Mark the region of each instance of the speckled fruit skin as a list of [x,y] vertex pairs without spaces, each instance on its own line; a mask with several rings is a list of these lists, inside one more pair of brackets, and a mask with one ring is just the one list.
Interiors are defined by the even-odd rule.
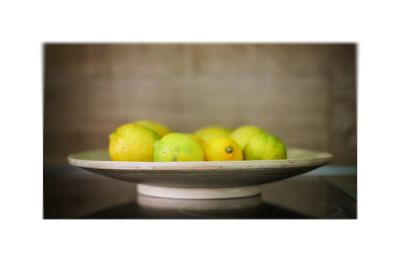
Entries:
[[154,152],[153,157],[155,162],[167,162],[190,161],[204,161],[204,153],[202,147],[194,140],[186,134],[178,133],[170,133],[165,136],[154,144]]
[[247,144],[244,151],[244,156],[245,160],[272,160],[285,159],[287,158],[286,147],[282,140],[275,136],[265,133],[260,133],[252,136],[252,137]]

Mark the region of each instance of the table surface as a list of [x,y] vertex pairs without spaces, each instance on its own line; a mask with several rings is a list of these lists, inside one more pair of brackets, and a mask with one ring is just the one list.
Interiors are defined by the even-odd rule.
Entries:
[[115,180],[80,169],[68,166],[44,167],[43,217],[47,219],[51,218],[110,219],[236,219],[289,219],[318,218],[341,219],[357,218],[357,183],[356,168],[330,167],[324,167],[310,173],[285,180],[262,185],[262,195],[248,198],[221,200],[172,200],[138,196],[136,190],[136,184]]

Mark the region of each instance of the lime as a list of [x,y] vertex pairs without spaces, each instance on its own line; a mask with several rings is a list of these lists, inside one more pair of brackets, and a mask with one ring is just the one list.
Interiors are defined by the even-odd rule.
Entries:
[[204,141],[197,135],[190,133],[183,133],[188,136],[195,141],[201,146],[203,145]]
[[230,135],[231,138],[237,142],[242,149],[243,151],[247,143],[253,135],[258,133],[262,133],[266,132],[261,128],[253,125],[244,125],[235,129]]
[[252,136],[248,142],[244,150],[244,158],[247,160],[266,160],[283,159],[287,159],[286,152],[286,147],[282,140],[275,136],[265,133],[259,133]]
[[201,146],[192,138],[186,134],[180,133],[169,133],[160,140],[154,144],[154,162],[164,162],[187,161],[204,161],[204,153]]

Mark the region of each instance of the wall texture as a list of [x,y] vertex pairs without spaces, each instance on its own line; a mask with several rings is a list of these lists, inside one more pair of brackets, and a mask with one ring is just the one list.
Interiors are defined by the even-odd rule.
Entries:
[[67,155],[77,151],[108,146],[108,133],[120,124],[140,119],[152,119],[163,122],[176,131],[191,131],[206,125],[219,124],[232,128],[247,123],[258,125],[279,136],[291,146],[330,151],[335,155],[334,164],[357,164],[356,87],[356,46],[352,44],[122,44],[46,44],[44,50],[44,164],[65,164]]

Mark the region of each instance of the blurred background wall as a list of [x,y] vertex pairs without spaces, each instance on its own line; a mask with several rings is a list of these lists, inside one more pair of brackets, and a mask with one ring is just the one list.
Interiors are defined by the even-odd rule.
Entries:
[[355,165],[357,160],[356,87],[356,46],[352,44],[45,44],[44,52],[44,165],[65,164],[67,155],[76,151],[107,147],[109,133],[120,124],[140,119],[150,119],[162,122],[177,131],[192,131],[203,126],[217,124],[232,128],[244,124],[256,124],[279,136],[290,146],[329,151],[334,154],[333,164],[344,165]]

